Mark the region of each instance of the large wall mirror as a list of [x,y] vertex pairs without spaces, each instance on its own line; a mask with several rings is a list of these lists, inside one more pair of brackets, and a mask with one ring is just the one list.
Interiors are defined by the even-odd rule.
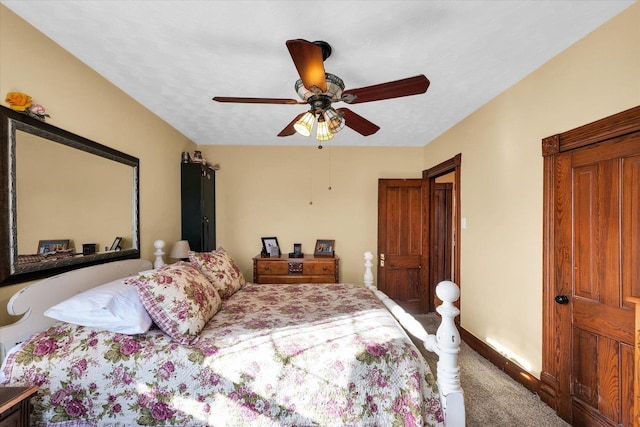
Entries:
[[0,201],[2,212],[2,223],[0,227],[0,286],[30,280],[81,267],[126,258],[139,258],[139,159],[4,107],[0,107],[0,141],[2,149],[0,157]]

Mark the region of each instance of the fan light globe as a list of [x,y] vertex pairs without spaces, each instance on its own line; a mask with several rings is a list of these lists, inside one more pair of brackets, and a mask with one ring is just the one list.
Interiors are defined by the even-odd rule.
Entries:
[[307,101],[310,97],[314,95],[314,93],[305,87],[302,81],[302,79],[300,79],[296,81],[295,85],[295,89],[298,95],[302,100]]
[[324,119],[328,124],[328,130],[332,133],[336,133],[340,131],[345,125],[344,119],[342,115],[332,108],[330,108],[323,113]]
[[332,99],[332,101],[336,101],[340,100],[343,91],[345,86],[343,80],[333,74],[327,73],[325,75],[327,86],[327,91],[324,93]]
[[325,122],[322,116],[321,115],[318,122],[316,138],[319,141],[327,141],[333,138],[333,134],[329,132],[328,125],[326,121]]
[[315,116],[311,112],[307,112],[294,124],[294,128],[296,132],[304,136],[310,136],[313,124],[315,120]]

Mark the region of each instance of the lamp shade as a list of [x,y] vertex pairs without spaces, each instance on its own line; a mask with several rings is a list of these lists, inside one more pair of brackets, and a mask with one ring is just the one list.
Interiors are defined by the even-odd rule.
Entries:
[[294,125],[294,129],[300,134],[304,136],[310,136],[313,124],[315,120],[315,116],[310,112],[306,112]]
[[336,111],[332,107],[323,112],[325,121],[328,123],[328,128],[330,133],[336,133],[340,131],[345,125],[343,116]]
[[326,76],[327,90],[325,93],[328,96],[334,101],[340,100],[343,91],[345,86],[343,81],[338,77],[330,73],[326,73],[325,76]]
[[327,141],[333,138],[333,134],[329,132],[328,125],[326,121],[324,120],[323,116],[320,116],[318,121],[316,139],[319,141]]
[[315,94],[314,93],[308,89],[304,87],[303,83],[301,79],[300,79],[296,82],[295,87],[295,89],[298,94],[300,98],[306,101],[311,97]]
[[189,257],[190,246],[187,240],[180,240],[174,244],[170,253],[170,257],[174,259],[185,259]]

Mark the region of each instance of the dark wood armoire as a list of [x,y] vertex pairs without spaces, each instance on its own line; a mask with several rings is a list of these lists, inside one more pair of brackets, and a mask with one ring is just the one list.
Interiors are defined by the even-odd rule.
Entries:
[[198,252],[210,251],[216,249],[215,191],[215,170],[212,166],[200,163],[181,163],[181,207],[182,239],[188,241],[191,250]]

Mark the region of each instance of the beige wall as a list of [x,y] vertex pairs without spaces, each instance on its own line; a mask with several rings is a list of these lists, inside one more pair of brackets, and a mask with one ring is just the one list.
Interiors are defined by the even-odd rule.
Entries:
[[541,370],[542,334],[542,208],[543,160],[541,154],[541,138],[568,130],[640,104],[640,4],[637,3],[562,53],[424,148],[425,169],[462,152],[461,191],[461,215],[467,222],[467,228],[461,231],[462,326],[484,341],[497,343],[520,358],[521,363],[537,376]]
[[[24,21],[4,6],[0,5],[0,100],[6,106],[4,99],[7,92],[16,91],[24,92],[32,96],[35,102],[44,105],[51,116],[48,123],[140,158],[140,229],[142,258],[153,260],[153,242],[157,239],[162,239],[169,243],[180,239],[180,153],[185,150],[194,151],[195,144],[71,55]],[[0,287],[0,325],[8,322],[5,306],[8,298],[25,284]]]
[[212,146],[201,147],[204,157],[213,163],[220,163],[221,169],[216,173],[217,201],[217,243],[230,250],[248,280],[252,278],[252,257],[260,253],[261,237],[277,237],[282,253],[292,252],[294,243],[301,243],[303,252],[312,253],[317,239],[334,239],[336,254],[341,257],[341,281],[361,283],[364,269],[363,252],[377,252],[377,178],[421,178],[422,148],[412,147],[394,148],[341,147],[339,137],[348,138],[348,130],[319,151],[314,144],[310,147]]

